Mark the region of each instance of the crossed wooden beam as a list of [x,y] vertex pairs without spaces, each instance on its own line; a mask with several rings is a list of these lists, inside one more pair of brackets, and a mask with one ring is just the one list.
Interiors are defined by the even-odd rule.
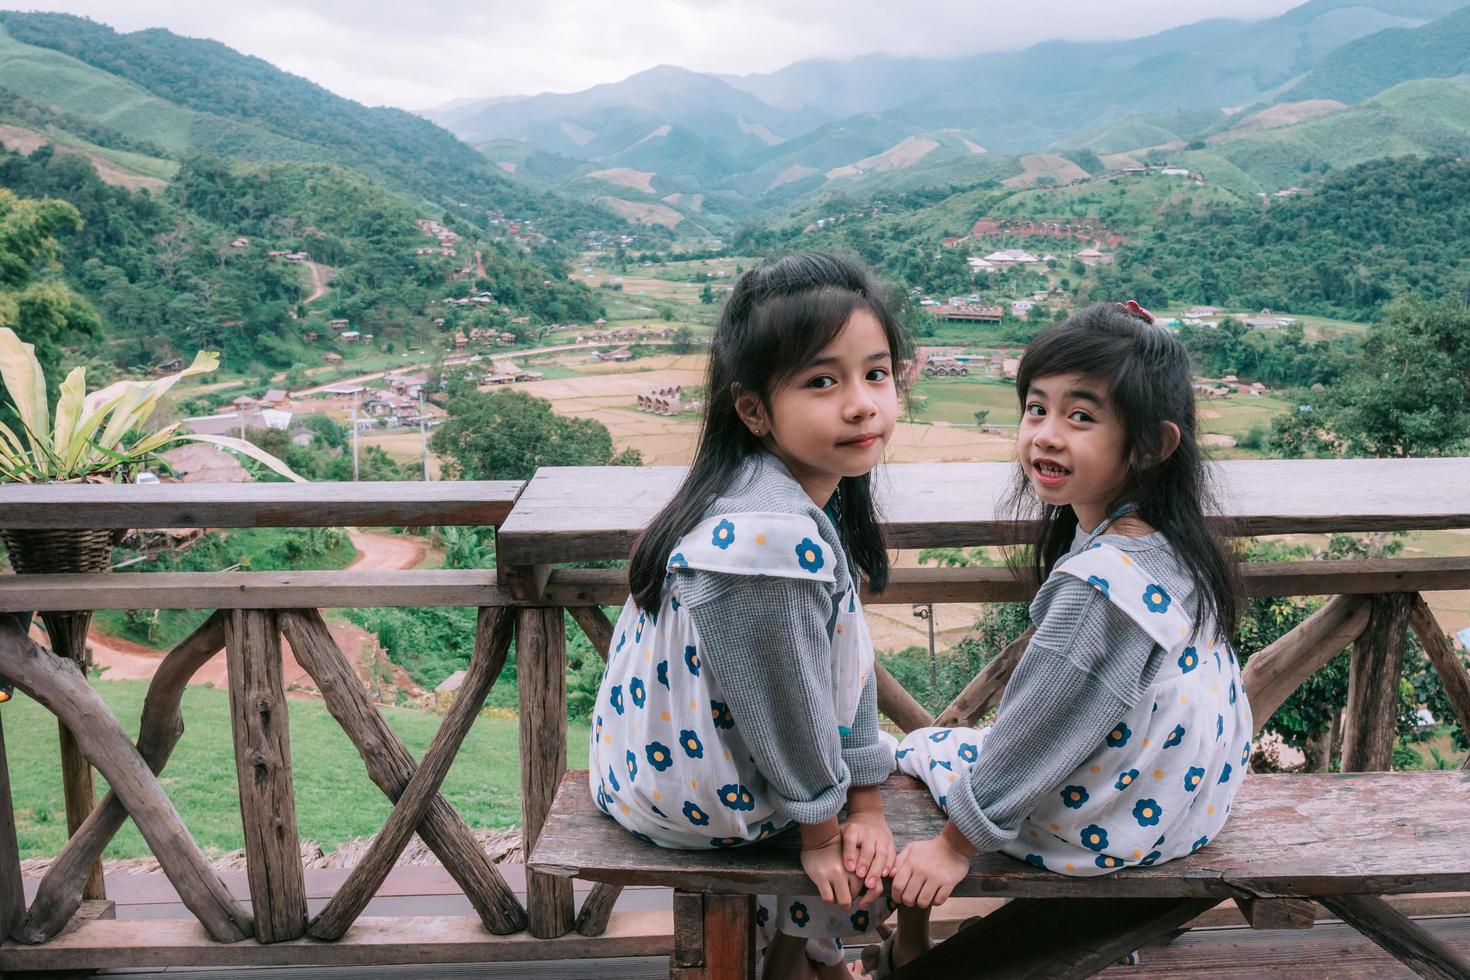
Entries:
[[[487,929],[496,934],[516,933],[527,926],[524,909],[439,788],[508,655],[515,622],[514,608],[481,608],[475,644],[466,678],[422,761],[417,765],[397,734],[381,718],[316,610],[237,610],[216,612],[163,659],[147,690],[136,747],[73,662],[56,657],[29,640],[11,617],[0,616],[0,673],[58,717],[76,736],[85,755],[112,788],[68,842],[43,879],[24,919],[11,932],[18,941],[39,944],[57,935],[79,907],[88,872],[130,814],[182,900],[214,940],[229,943],[252,937],[268,943],[307,934],[326,941],[340,938],[365,908],[416,830],[462,888]],[[246,651],[279,649],[277,628],[287,636],[298,659],[319,688],[329,710],[362,755],[369,777],[395,804],[387,823],[333,898],[308,924],[290,781],[290,766],[279,656],[251,656]],[[249,883],[255,918],[235,899],[205,860],[157,779],[184,729],[180,704],[188,680],[223,646],[227,653]]]

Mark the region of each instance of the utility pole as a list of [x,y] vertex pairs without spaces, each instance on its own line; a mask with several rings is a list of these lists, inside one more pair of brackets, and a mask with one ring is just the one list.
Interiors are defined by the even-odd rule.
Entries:
[[419,390],[419,425],[421,440],[421,456],[424,482],[430,480],[427,448],[426,423],[423,386]]
[[932,602],[922,604],[915,604],[912,611],[914,616],[927,621],[928,629],[928,640],[930,664],[930,682],[931,690],[937,690],[937,657],[935,645],[935,632]]
[[353,392],[352,425],[352,444],[353,478],[354,482],[359,479],[358,420],[358,414],[360,390]]

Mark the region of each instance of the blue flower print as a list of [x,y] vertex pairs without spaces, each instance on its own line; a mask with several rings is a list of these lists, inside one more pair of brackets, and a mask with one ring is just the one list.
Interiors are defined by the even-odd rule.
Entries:
[[1193,671],[1198,665],[1198,655],[1195,647],[1191,646],[1185,648],[1178,659],[1178,663],[1183,673],[1188,673]]
[[688,568],[688,561],[682,553],[676,553],[669,559],[668,568]]
[[719,788],[719,796],[722,803],[729,809],[737,811],[749,811],[754,809],[754,798],[750,791],[743,785],[737,784],[728,784]]
[[770,913],[767,907],[763,905],[759,905],[757,909],[756,918],[758,925],[764,926],[769,920]]
[[1221,784],[1228,782],[1232,775],[1233,769],[1230,763],[1226,763],[1217,782]]
[[929,768],[931,772],[934,768],[942,768],[948,771],[953,771],[951,762],[946,760],[931,759]]
[[795,550],[799,564],[804,570],[816,574],[824,565],[824,554],[821,546],[808,538],[803,538],[801,542],[796,545]]
[[712,544],[723,550],[727,549],[735,540],[735,525],[727,520],[721,520],[714,529],[712,535]]
[[1184,779],[1184,787],[1186,791],[1191,792],[1197,789],[1202,779],[1205,772],[1204,768],[1194,767],[1190,767],[1188,770]]
[[1244,743],[1240,763],[1241,767],[1243,768],[1248,764],[1251,750],[1251,743],[1248,741]]
[[1213,654],[1217,665],[1217,672],[1223,672],[1223,668],[1220,653],[1217,649]]
[[668,660],[660,662],[656,668],[656,676],[659,683],[663,685],[666,689],[670,689],[670,683],[668,677]]
[[1131,769],[1121,773],[1115,783],[1115,788],[1120,791],[1124,790],[1130,786],[1139,777],[1139,770],[1135,769]]
[[681,608],[681,604],[677,598],[678,597],[671,597],[671,611],[677,612]]
[[1217,731],[1215,736],[1217,740],[1223,736],[1223,715],[1217,715]]
[[912,752],[912,748],[906,748],[897,751],[895,758],[898,759],[902,759]]
[[1161,585],[1154,584],[1147,587],[1142,596],[1144,604],[1149,611],[1161,614],[1167,611],[1172,601],[1171,597]]
[[655,805],[650,804],[650,808],[652,812],[660,818],[667,819],[667,815],[665,814]]
[[864,933],[868,931],[870,920],[869,912],[865,909],[859,909],[850,915],[849,920],[855,931],[859,933]]
[[686,645],[684,653],[684,659],[687,667],[691,674],[695,676],[699,676],[701,667],[700,659],[695,645]]
[[620,635],[618,643],[613,653],[620,653],[626,643],[626,631],[623,631]]
[[1228,699],[1230,704],[1235,704],[1237,700],[1237,690],[1235,681],[1233,680],[1229,683],[1228,694]]
[[635,644],[640,644],[644,628],[647,618],[645,613],[640,613],[639,619],[635,629]]
[[1162,855],[1161,851],[1154,850],[1139,861],[1139,866],[1147,867],[1153,865]]
[[941,795],[937,800],[937,804],[941,810],[947,814],[947,794],[945,795]]
[[1167,749],[1177,746],[1181,744],[1186,731],[1183,725],[1177,725],[1166,738],[1163,744],[1163,748]]
[[976,745],[972,743],[961,743],[956,753],[960,759],[968,763],[973,763],[977,760],[978,754]]
[[951,729],[945,728],[933,733],[929,737],[930,741],[937,744],[947,740],[951,733]]
[[647,744],[645,752],[649,763],[657,771],[662,772],[667,770],[672,765],[673,757],[669,747],[659,741],[654,741]]
[[1120,748],[1126,745],[1131,737],[1131,731],[1126,724],[1121,722],[1106,736],[1106,743],[1109,747],[1116,748]]
[[627,770],[628,770],[630,784],[635,781],[638,769],[636,754],[631,750],[627,750],[625,754]]
[[647,692],[645,683],[641,678],[634,676],[629,683],[629,693],[635,706],[639,708],[643,708],[646,702],[647,696]]
[[1153,826],[1158,824],[1162,813],[1162,807],[1153,799],[1143,799],[1136,802],[1132,813],[1140,826]]
[[1083,846],[1096,852],[1101,852],[1107,847],[1108,837],[1106,829],[1096,824],[1090,824],[1081,831],[1080,839]]
[[794,901],[789,908],[789,913],[791,921],[798,927],[803,927],[809,922],[810,918],[808,911],[804,904],[798,901]]
[[1095,861],[1096,866],[1103,869],[1112,870],[1123,867],[1124,863],[1122,860],[1111,856],[1099,854]]
[[1155,849],[1161,846],[1165,843],[1166,835],[1161,835],[1152,845]]
[[1025,862],[1038,868],[1045,869],[1046,865],[1042,856],[1038,854],[1028,854],[1024,857]]
[[597,793],[595,799],[596,804],[604,813],[608,813],[608,800],[603,783],[600,781]]
[[710,838],[711,845],[716,848],[728,848],[737,846],[744,843],[743,839],[738,837],[724,837],[722,838]]
[[609,692],[609,701],[612,706],[619,715],[624,714],[623,693],[622,685],[614,685]]
[[731,712],[726,703],[710,700],[712,720],[717,729],[732,729],[735,723]]
[[1086,789],[1081,786],[1071,785],[1064,788],[1061,792],[1062,801],[1065,806],[1072,809],[1079,809],[1087,802],[1089,795]]
[[1190,853],[1193,854],[1208,844],[1209,840],[1208,836],[1202,836],[1191,845]]
[[1097,576],[1089,576],[1087,580],[1087,584],[1092,586],[1105,597],[1109,597],[1110,594],[1109,589],[1110,588],[1108,580]]
[[701,759],[704,755],[702,743],[695,731],[691,730],[681,730],[680,737],[680,743],[688,758]]
[[613,769],[609,766],[608,775],[608,783],[611,785],[614,792],[620,791],[621,787],[616,777],[616,774]]
[[689,820],[691,824],[698,826],[703,826],[709,824],[709,816],[703,812],[701,808],[692,801],[685,801],[683,808],[683,815]]
[[762,840],[766,839],[772,836],[777,832],[773,821],[765,821],[760,826],[758,832],[757,839]]

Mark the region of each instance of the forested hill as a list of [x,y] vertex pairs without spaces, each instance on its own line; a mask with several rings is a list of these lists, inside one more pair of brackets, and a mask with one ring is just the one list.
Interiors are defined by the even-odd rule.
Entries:
[[[605,211],[582,203],[571,205],[557,196],[514,182],[481,155],[429,121],[397,109],[367,107],[214,41],[186,38],[158,28],[124,34],[89,19],[63,14],[0,11],[0,25],[16,42],[60,53],[124,80],[169,103],[235,125],[188,125],[185,145],[165,147],[177,155],[195,154],[262,160],[291,159],[337,163],[371,176],[393,189],[439,205],[465,201],[479,210],[537,219],[543,234],[563,240],[587,229],[617,227],[622,221]],[[87,116],[87,106],[62,106],[73,114]],[[50,103],[43,91],[20,93]]]
[[1118,250],[1116,294],[1158,299],[1166,297],[1219,306],[1289,310],[1364,320],[1377,319],[1391,300],[1402,295],[1426,298],[1470,297],[1470,163],[1461,157],[1380,159],[1334,173],[1309,195],[1248,207],[1219,205],[1196,209],[1165,210],[1154,230]]

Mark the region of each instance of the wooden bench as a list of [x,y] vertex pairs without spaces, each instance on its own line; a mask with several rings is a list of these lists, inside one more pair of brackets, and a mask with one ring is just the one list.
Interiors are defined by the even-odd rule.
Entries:
[[[1235,900],[1256,925],[1302,925],[1298,915],[1303,899],[1313,899],[1424,977],[1470,979],[1470,961],[1389,904],[1381,896],[1470,890],[1470,772],[1251,775],[1240,790],[1229,825],[1217,840],[1193,856],[1148,869],[1126,869],[1105,877],[1075,878],[1044,871],[1000,854],[981,855],[954,894],[1013,899],[895,974],[896,979],[975,975],[979,963],[986,977],[1086,977],[1138,948],[1168,939],[1222,900]],[[595,808],[583,770],[565,776],[527,864],[538,872],[613,885],[660,885],[674,888],[674,952],[670,961],[671,978],[743,978],[755,976],[754,894],[801,893],[812,888],[800,868],[795,834],[733,850],[683,851],[664,849],[640,842]],[[938,832],[944,818],[920,782],[896,775],[883,786],[888,819],[900,846]]]

